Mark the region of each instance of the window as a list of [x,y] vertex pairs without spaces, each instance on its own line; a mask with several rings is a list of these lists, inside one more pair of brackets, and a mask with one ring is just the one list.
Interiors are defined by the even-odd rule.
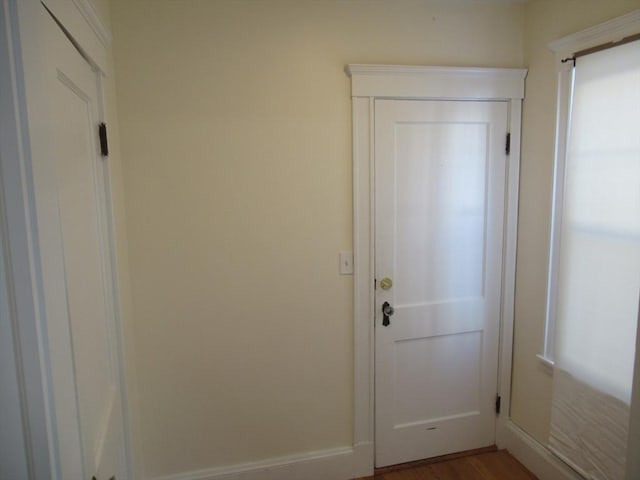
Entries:
[[[558,278],[560,270],[560,249],[565,189],[565,179],[568,142],[571,110],[574,103],[574,86],[575,71],[571,57],[577,52],[594,46],[616,41],[640,32],[640,9],[627,15],[552,42],[549,46],[556,54],[558,73],[558,99],[556,141],[553,208],[552,217],[551,251],[549,265],[549,276],[547,298],[547,322],[545,334],[544,350],[538,357],[545,363],[553,367],[555,359],[555,340],[558,285]],[[606,91],[607,87],[602,84],[603,93],[600,98],[606,106],[611,90]],[[633,121],[637,124],[640,111],[636,110],[636,117],[627,126],[632,127]],[[588,55],[583,57],[579,68],[584,67],[584,61],[594,56]],[[596,119],[602,119],[602,109],[594,106],[598,111]],[[604,130],[595,130],[604,134]],[[606,123],[600,120],[600,125]]]
[[560,220],[560,245],[557,277],[555,314],[556,318],[555,359],[575,376],[630,404],[634,359],[638,301],[640,286],[640,132],[638,126],[640,111],[640,40],[580,58],[574,69],[572,103],[566,155],[562,216]]
[[[640,133],[637,126],[640,119],[640,36],[632,34],[640,31],[640,11],[598,28],[599,35],[619,42],[585,50],[575,46],[581,36],[594,43],[593,36],[580,34],[551,46],[562,46],[557,50],[566,56],[569,44],[573,42],[573,52],[560,60],[559,99],[553,220],[544,361],[555,366],[554,372],[550,448],[588,479],[596,472],[606,478],[623,478],[626,458],[626,446],[633,375],[640,290]],[[621,29],[632,30],[630,34],[620,34]]]

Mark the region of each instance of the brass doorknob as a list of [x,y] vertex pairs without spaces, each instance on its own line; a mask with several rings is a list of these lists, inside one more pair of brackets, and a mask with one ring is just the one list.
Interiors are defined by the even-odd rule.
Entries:
[[383,290],[388,290],[392,287],[393,283],[391,279],[389,277],[385,277],[380,281],[380,285]]

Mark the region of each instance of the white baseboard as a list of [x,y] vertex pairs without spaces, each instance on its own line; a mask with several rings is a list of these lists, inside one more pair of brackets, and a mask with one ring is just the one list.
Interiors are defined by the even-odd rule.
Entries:
[[374,443],[372,442],[362,442],[355,445],[353,459],[353,476],[349,478],[356,478],[369,476],[373,476],[374,472]]
[[497,446],[501,449],[506,449],[529,470],[541,480],[583,480],[583,478],[558,458],[546,447],[540,443],[511,421],[502,419],[497,422],[496,429],[496,440]]
[[359,477],[373,475],[373,444],[369,442],[349,447],[311,452],[295,455],[273,458],[256,462],[251,462],[223,467],[218,467],[158,477],[154,480],[348,480]]
[[[346,480],[373,475],[373,442],[367,442],[348,447],[311,452],[222,467],[218,467],[157,477],[153,480]],[[541,480],[582,480],[584,479],[557,457],[548,449],[508,419],[499,419],[496,426],[496,443],[500,449],[506,449],[537,477]]]

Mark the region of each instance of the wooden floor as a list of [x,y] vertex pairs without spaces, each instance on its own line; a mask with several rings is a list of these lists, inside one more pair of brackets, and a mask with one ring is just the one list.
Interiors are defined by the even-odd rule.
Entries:
[[536,480],[537,478],[505,450],[477,454],[415,466],[415,463],[405,468],[401,466],[397,467],[378,469],[373,477],[368,477],[359,480],[498,480]]

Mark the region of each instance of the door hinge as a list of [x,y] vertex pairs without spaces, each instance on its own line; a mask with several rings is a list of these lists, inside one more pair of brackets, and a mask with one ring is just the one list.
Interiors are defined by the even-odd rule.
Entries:
[[506,155],[508,155],[510,154],[511,144],[511,134],[509,133],[506,134],[505,151]]
[[99,124],[99,134],[100,148],[102,157],[107,157],[109,153],[108,149],[107,132],[106,125],[104,122]]
[[496,415],[500,413],[501,403],[501,399],[500,395],[496,395],[495,408]]

